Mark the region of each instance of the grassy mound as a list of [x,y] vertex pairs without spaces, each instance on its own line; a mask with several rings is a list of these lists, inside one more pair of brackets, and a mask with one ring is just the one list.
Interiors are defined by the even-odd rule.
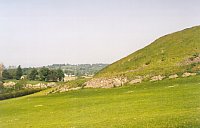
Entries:
[[168,75],[176,73],[192,72],[196,72],[200,70],[200,37],[199,39],[200,31],[200,26],[196,26],[198,27],[194,27],[177,32],[164,36],[154,41],[153,43],[146,47],[120,60],[108,66],[99,72],[96,76],[97,77],[105,77],[122,76],[126,76],[130,78],[137,76],[143,76],[148,75],[152,76],[157,75]]
[[86,128],[102,127],[109,128],[115,127],[136,128],[157,128],[166,127],[196,128],[200,127],[200,76],[194,76],[196,77],[182,78],[171,80],[165,80],[157,82],[145,82],[136,86],[126,86],[118,88],[102,89],[85,89],[58,94],[45,95],[46,92],[41,92],[31,95],[23,97],[0,101],[0,127],[5,128],[21,128],[25,127],[38,128]]

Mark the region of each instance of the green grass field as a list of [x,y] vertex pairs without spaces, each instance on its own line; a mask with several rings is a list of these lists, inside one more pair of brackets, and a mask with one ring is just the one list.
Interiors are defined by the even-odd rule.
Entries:
[[148,82],[136,85],[128,85],[120,88],[104,89],[85,89],[57,94],[44,95],[46,92],[41,92],[31,95],[23,97],[1,101],[0,102],[0,128],[110,128],[114,127],[119,128],[200,128],[200,76],[194,76],[196,77],[182,78],[174,80],[166,80],[152,83]]

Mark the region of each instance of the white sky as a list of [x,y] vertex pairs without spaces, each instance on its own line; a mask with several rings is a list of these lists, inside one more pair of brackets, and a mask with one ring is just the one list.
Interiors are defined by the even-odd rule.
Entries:
[[159,37],[169,33],[184,29],[185,28],[195,26],[200,24],[200,0],[0,0],[0,62],[3,62],[5,66],[14,65],[22,65],[23,67],[32,66],[38,66],[47,65],[55,63],[69,63],[73,64],[84,63],[111,63],[147,45]]

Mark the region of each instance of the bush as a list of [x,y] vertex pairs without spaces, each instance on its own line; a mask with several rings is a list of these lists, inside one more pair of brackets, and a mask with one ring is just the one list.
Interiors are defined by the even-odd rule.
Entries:
[[195,58],[199,57],[199,53],[194,53],[196,54],[193,54],[194,59]]
[[151,62],[151,60],[150,60],[146,62],[145,65],[149,65]]
[[27,95],[35,93],[41,91],[41,89],[28,89],[24,90],[15,91],[8,93],[0,94],[0,100],[4,100],[7,99],[14,98]]

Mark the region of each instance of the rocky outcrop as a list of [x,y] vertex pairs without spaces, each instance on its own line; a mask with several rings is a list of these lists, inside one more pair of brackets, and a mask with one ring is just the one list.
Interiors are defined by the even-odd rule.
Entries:
[[182,65],[188,65],[196,63],[200,63],[200,55],[196,55],[196,56],[191,57],[183,62],[182,61]]
[[129,82],[131,84],[133,84],[142,83],[142,79],[138,79],[140,78],[136,79],[135,79]]
[[186,77],[193,76],[197,75],[197,73],[189,73],[187,72],[183,74],[182,77]]
[[54,87],[58,85],[54,82],[50,82],[52,83],[47,83],[47,85],[45,86],[50,87]]
[[36,89],[47,88],[46,84],[40,83],[34,85],[30,84],[25,84],[27,85],[23,88]]
[[164,76],[159,75],[157,76],[153,76],[150,81],[153,81],[151,82],[156,81],[160,81],[164,79],[166,77]]
[[169,79],[174,79],[180,77],[176,74],[172,75],[171,76],[170,74]]
[[69,86],[65,85],[63,86],[59,86],[55,88],[49,92],[47,93],[60,93],[65,92],[78,90],[82,89],[82,87],[78,87],[70,88]]
[[30,84],[25,84],[27,85],[23,88],[39,89],[42,89],[50,87],[55,87],[57,84],[54,82],[50,82],[52,83],[43,84],[45,83],[39,83],[34,85]]
[[85,83],[85,88],[107,88],[118,87],[123,85],[128,82],[127,78],[117,77],[113,78],[95,78]]
[[78,87],[74,88],[62,88],[58,91],[61,92],[73,91],[82,89],[82,87]]
[[7,88],[11,88],[15,86],[17,84],[14,82],[7,82],[2,84],[4,85],[3,86]]

